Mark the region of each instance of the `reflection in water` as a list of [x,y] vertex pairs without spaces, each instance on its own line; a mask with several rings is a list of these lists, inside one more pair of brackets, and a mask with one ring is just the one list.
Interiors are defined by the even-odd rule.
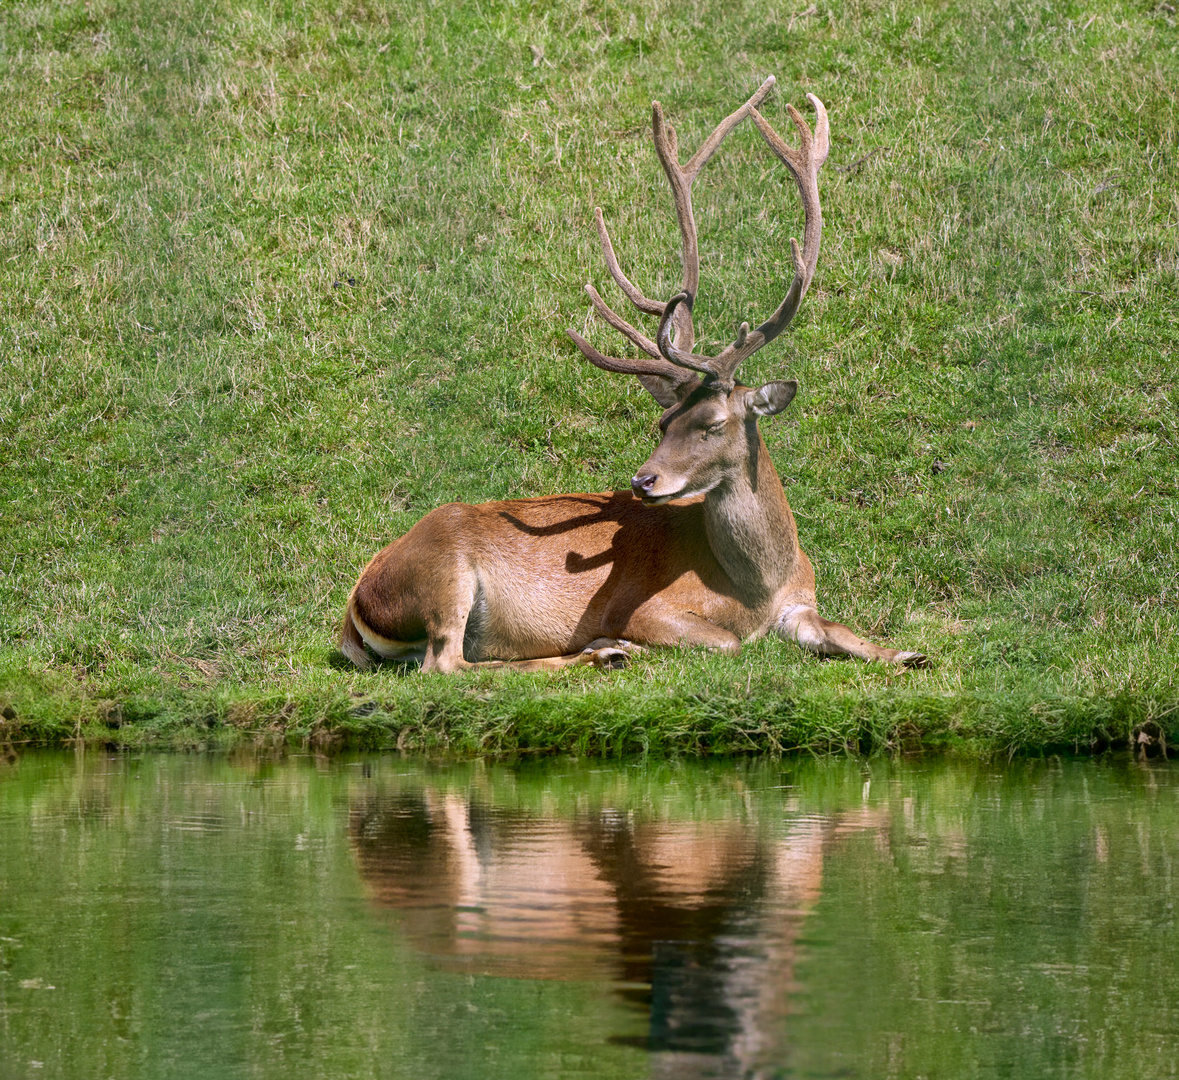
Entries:
[[349,1076],[452,1080],[850,1077],[1138,1080],[1179,1075],[1179,768],[1130,760],[1013,762],[1002,767],[948,761],[454,764],[439,767],[390,755],[350,759],[28,753],[0,766],[0,1077],[6,1080],[68,1080],[90,1075],[167,1080],[313,1080]]
[[488,806],[477,793],[448,791],[428,784],[361,800],[351,810],[350,828],[361,873],[376,903],[398,910],[401,927],[417,948],[446,965],[470,972],[528,979],[606,979],[647,1018],[643,1035],[611,1037],[672,1055],[667,1062],[682,1071],[693,1058],[721,1058],[746,1070],[784,1051],[765,1042],[786,1010],[801,926],[820,896],[825,850],[841,836],[865,830],[885,830],[887,815],[871,810],[796,817],[785,830],[769,830],[743,819],[670,821],[605,805],[583,806],[561,818]]

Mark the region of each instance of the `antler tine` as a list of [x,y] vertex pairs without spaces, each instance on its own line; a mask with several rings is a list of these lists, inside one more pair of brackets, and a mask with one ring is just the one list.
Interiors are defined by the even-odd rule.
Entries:
[[799,134],[801,147],[797,150],[786,145],[765,119],[753,108],[751,115],[759,131],[776,156],[785,163],[796,179],[804,209],[805,219],[803,250],[806,269],[806,280],[802,285],[799,303],[806,291],[816,268],[820,245],[822,222],[817,183],[818,171],[827,158],[829,149],[829,125],[826,111],[821,101],[814,94],[806,94],[816,113],[816,123],[813,135],[805,120],[791,104],[786,108]]
[[[633,326],[625,321],[606,305],[593,286],[586,284],[585,289],[595,310],[602,319],[625,336],[633,343],[654,359],[661,356],[658,346]],[[666,305],[659,305],[661,314]]]
[[[739,108],[722,120],[685,166],[680,166],[675,130],[665,123],[660,102],[652,102],[653,137],[657,154],[670,184],[681,234],[683,270],[681,290],[695,297],[699,292],[699,257],[697,235],[691,200],[691,186],[700,169],[713,155],[724,139],[768,94],[775,83],[775,76],[769,76],[752,96]],[[677,308],[675,346],[689,353],[695,340],[690,304]]]
[[642,376],[655,376],[669,381],[674,385],[678,385],[689,378],[681,368],[661,357],[618,358],[605,355],[599,351],[574,330],[568,328],[566,332],[588,361],[601,369],[613,372]]
[[[648,355],[630,361],[601,354],[572,329],[567,333],[590,362],[605,370],[668,379],[676,385],[690,378],[684,369],[703,373],[708,380],[729,383],[740,359],[755,350],[749,347],[762,328],[750,336],[744,323],[737,342],[714,359],[692,353],[694,334],[691,312],[699,287],[699,257],[697,235],[691,200],[691,185],[701,169],[732,130],[750,115],[761,120],[756,109],[776,83],[771,75],[743,105],[723,119],[684,166],[679,165],[676,131],[665,121],[659,101],[652,102],[652,131],[656,152],[671,187],[682,244],[683,279],[680,293],[664,304],[647,297],[631,283],[619,266],[600,207],[595,209],[595,218],[607,270],[637,310],[662,317],[655,343],[615,313],[590,284],[585,287],[597,314]],[[822,118],[817,127],[823,138],[823,159],[826,155],[826,124],[822,106],[812,97]],[[804,121],[791,109],[807,146],[812,139]],[[811,251],[808,211],[807,252]],[[794,154],[778,138],[778,143],[789,153]],[[788,161],[797,178],[799,170]]]
[[[674,129],[669,128],[665,123],[660,103],[656,100],[652,105],[653,139],[658,156],[672,190],[674,204],[681,235],[683,274],[681,290],[694,296],[699,290],[699,260],[696,229],[691,202],[691,180],[685,175],[678,162],[678,148]],[[681,309],[675,324],[675,339],[677,346],[690,351],[694,341],[694,330],[689,306]]]
[[761,104],[775,84],[775,76],[770,75],[746,103],[723,120],[682,169],[690,184],[697,172],[709,160],[726,136],[748,115],[751,109]]
[[671,325],[678,309],[682,306],[687,311],[689,320],[694,298],[691,293],[685,290],[675,295],[668,301],[657,332],[657,343],[662,356],[675,365],[703,373],[710,379],[715,380],[718,375],[713,358],[693,353],[680,348],[673,342],[671,334]]
[[665,305],[661,302],[646,298],[629,280],[620,268],[604,221],[604,217],[600,207],[595,207],[595,217],[603,252],[604,260],[611,275],[634,306],[645,313],[656,315],[662,315]]
[[[811,93],[808,98],[817,113],[814,134],[794,106],[786,106],[799,135],[800,147],[796,149],[787,146],[753,105],[749,106],[749,113],[771,149],[788,167],[796,179],[804,209],[804,242],[801,251],[795,238],[790,240],[794,277],[784,299],[771,318],[751,332],[747,323],[742,323],[735,341],[714,358],[692,356],[693,366],[706,362],[716,384],[730,386],[737,368],[747,358],[781,333],[788,325],[797,311],[813,277],[817,263],[821,241],[822,221],[818,189],[818,172],[829,153],[829,126],[825,108],[820,100]],[[677,363],[684,363],[684,358],[664,348],[664,338],[662,334],[656,339],[665,357]]]

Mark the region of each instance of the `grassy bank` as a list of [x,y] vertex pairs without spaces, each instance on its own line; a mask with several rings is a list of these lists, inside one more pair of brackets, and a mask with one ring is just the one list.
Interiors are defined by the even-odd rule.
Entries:
[[[0,13],[0,468],[0,742],[83,737],[130,743],[289,737],[459,749],[715,750],[931,744],[1024,750],[1128,742],[1139,724],[1179,742],[1175,348],[1179,323],[1179,24],[1170,5],[1054,2],[789,4],[272,2],[95,0],[6,6]],[[831,111],[832,153],[822,177],[825,241],[814,286],[792,331],[750,361],[744,379],[798,378],[799,399],[763,428],[818,572],[821,610],[879,641],[930,653],[934,669],[898,675],[875,666],[818,662],[779,642],[757,642],[734,660],[675,650],[644,656],[627,672],[431,677],[349,671],[332,641],[353,578],[369,556],[440,502],[624,487],[653,444],[658,410],[636,381],[590,369],[562,333],[587,324],[586,280],[606,290],[591,210],[601,204],[630,277],[658,297],[677,287],[678,245],[668,194],[646,132],[650,100],[659,98],[689,148],[770,72],[779,80],[765,113],[785,132],[784,103],[815,91]],[[695,185],[704,284],[696,322],[706,348],[778,304],[800,218],[796,197],[750,127],[737,132]],[[591,340],[617,350],[609,331],[591,323]]]

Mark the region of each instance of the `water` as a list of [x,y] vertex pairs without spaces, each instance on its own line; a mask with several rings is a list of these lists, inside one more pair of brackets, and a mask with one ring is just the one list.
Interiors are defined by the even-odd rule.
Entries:
[[1145,1078],[1179,1074],[1179,957],[1175,905],[1179,849],[1179,769],[1124,760],[1031,762],[995,767],[946,762],[747,761],[606,765],[558,760],[526,765],[434,765],[396,757],[122,756],[44,752],[0,764],[0,1078],[22,1078],[679,1077]]

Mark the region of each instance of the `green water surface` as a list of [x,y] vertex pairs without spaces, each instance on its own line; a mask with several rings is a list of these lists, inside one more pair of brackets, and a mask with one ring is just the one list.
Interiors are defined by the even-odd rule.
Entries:
[[1143,1078],[1179,1075],[1179,954],[1174,903],[1179,842],[1179,771],[1167,764],[1111,760],[1024,762],[994,766],[949,762],[751,761],[614,764],[560,760],[523,764],[435,764],[398,757],[128,756],[34,751],[0,764],[0,1078],[684,1077]]

